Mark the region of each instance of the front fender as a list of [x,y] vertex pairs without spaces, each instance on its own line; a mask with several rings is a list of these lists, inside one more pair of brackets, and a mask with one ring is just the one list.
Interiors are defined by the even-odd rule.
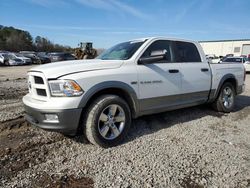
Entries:
[[92,97],[97,93],[103,91],[107,89],[119,89],[126,93],[130,98],[132,102],[134,115],[132,116],[137,117],[139,113],[139,108],[138,99],[136,93],[132,87],[127,84],[123,82],[117,81],[106,81],[95,85],[88,90],[83,96],[79,104],[79,108],[84,108]]

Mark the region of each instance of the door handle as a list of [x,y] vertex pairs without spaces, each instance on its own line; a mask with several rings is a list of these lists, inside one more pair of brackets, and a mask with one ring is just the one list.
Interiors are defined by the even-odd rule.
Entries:
[[170,68],[169,73],[178,73],[180,71],[177,69],[171,69]]
[[207,68],[201,68],[201,71],[204,72],[208,72],[210,70]]

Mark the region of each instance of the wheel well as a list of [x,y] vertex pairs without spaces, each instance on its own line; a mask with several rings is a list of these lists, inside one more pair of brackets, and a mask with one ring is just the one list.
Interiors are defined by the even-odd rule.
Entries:
[[232,83],[235,90],[236,93],[237,91],[237,83],[235,78],[229,78],[225,80],[221,86],[221,87],[227,82],[231,83],[231,85]]
[[132,117],[135,118],[136,116],[136,106],[135,102],[131,96],[125,90],[118,88],[108,88],[99,91],[92,96],[91,97],[86,104],[84,108],[86,108],[87,109],[95,99],[97,99],[99,96],[107,94],[114,95],[116,95],[120,97],[126,101],[130,108]]
[[220,82],[220,83],[217,90],[216,91],[215,97],[211,100],[212,102],[216,99],[217,99],[221,90],[223,85],[226,83],[231,83],[233,86],[235,90],[235,91],[237,95],[237,82],[235,78],[231,77],[226,79],[225,80]]

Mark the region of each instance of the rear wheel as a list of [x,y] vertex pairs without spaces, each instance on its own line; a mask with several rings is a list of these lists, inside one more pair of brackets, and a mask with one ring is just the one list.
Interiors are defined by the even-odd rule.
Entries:
[[214,103],[213,104],[214,109],[217,111],[224,112],[228,113],[232,111],[234,107],[235,101],[235,90],[232,84],[228,82],[224,84],[221,89],[218,97]]
[[129,107],[127,103],[123,99],[118,96],[114,95],[103,95],[93,102],[90,106],[88,110],[85,122],[85,134],[88,140],[93,144],[103,147],[110,147],[115,146],[121,143],[125,137],[130,127],[131,121],[131,116]]

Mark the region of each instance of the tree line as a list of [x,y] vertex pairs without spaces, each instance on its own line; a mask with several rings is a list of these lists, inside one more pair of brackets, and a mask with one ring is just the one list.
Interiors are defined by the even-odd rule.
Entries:
[[7,51],[19,52],[20,51],[31,51],[50,52],[69,51],[73,51],[72,47],[55,44],[46,38],[40,36],[36,36],[34,40],[28,31],[17,29],[13,27],[7,27],[0,25],[0,50]]

